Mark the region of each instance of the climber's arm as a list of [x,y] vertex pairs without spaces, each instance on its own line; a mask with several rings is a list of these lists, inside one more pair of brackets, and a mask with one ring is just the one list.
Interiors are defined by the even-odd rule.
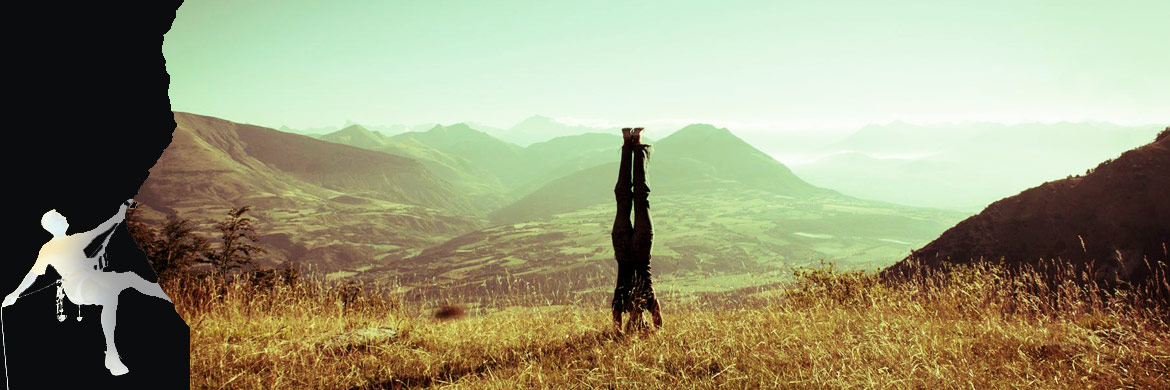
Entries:
[[112,229],[117,224],[125,220],[125,215],[128,203],[125,203],[120,206],[118,213],[97,227],[89,231],[81,233],[77,233],[72,236],[77,238],[83,242],[91,242],[100,235]]
[[48,265],[48,257],[41,253],[38,257],[32,268],[26,275],[15,291],[4,298],[2,306],[8,306],[16,302],[16,301],[25,290],[33,284],[37,277],[44,274]]

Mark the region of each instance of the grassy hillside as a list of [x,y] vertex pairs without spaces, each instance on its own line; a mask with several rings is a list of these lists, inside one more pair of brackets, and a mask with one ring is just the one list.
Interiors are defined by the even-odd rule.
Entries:
[[[957,269],[900,285],[881,285],[872,274],[842,273],[824,267],[798,270],[792,285],[701,297],[662,297],[666,327],[654,333],[620,335],[613,330],[603,300],[589,300],[554,306],[545,304],[545,297],[526,291],[481,307],[464,307],[465,316],[443,321],[435,318],[435,307],[404,302],[395,289],[328,288],[312,282],[264,288],[238,283],[221,287],[207,283],[167,284],[177,310],[191,327],[191,388],[267,389],[272,388],[466,388],[471,389],[574,388],[808,388],[1150,388],[1170,388],[1170,319],[1163,308],[1148,306],[1141,293],[1110,295],[1065,284],[1053,288],[1035,282],[1035,274],[1010,275],[993,266]],[[475,297],[450,296],[448,301],[471,300]]]

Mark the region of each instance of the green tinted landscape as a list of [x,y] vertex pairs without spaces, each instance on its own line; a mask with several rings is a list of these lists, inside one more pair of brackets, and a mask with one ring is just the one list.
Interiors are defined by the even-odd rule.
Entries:
[[[614,212],[612,187],[616,179],[618,135],[596,133],[562,137],[520,148],[464,125],[437,126],[427,131],[388,136],[356,126],[314,138],[178,112],[175,138],[143,188],[143,218],[157,222],[170,213],[202,225],[201,233],[210,236],[209,223],[233,205],[251,205],[261,243],[270,250],[257,261],[258,268],[290,264],[340,280],[395,283],[424,297],[444,291],[485,290],[496,294],[501,276],[534,283],[568,297],[605,294],[615,269],[609,235]],[[876,270],[899,260],[963,218],[964,213],[857,199],[806,183],[779,162],[726,130],[709,125],[690,125],[656,141],[648,167],[656,229],[654,268],[661,291],[682,293],[728,291],[778,282],[795,267],[829,260],[845,268]]]
[[[143,203],[131,220],[139,234],[157,270],[179,247],[189,261],[161,280],[191,330],[191,387],[393,389],[964,388],[1170,388],[1170,196],[1170,51],[1165,50],[1167,1],[796,2],[792,1],[384,2],[286,0],[279,2],[187,1],[163,41],[176,129],[136,199]],[[618,271],[610,235],[615,211],[614,188],[624,127],[645,127],[650,210],[654,223],[652,277],[665,325],[652,330],[614,327],[610,311]],[[230,245],[218,222],[245,205],[258,242],[238,270],[209,275],[204,253]]]

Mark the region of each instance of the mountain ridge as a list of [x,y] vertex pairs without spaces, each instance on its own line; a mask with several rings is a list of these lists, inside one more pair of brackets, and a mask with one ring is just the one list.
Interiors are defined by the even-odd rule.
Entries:
[[136,198],[144,204],[142,217],[158,223],[167,213],[194,220],[207,235],[214,231],[208,224],[222,219],[228,208],[244,205],[252,206],[251,216],[257,220],[262,242],[271,252],[260,259],[262,264],[280,263],[288,260],[309,261],[301,256],[307,253],[321,254],[323,263],[346,265],[376,262],[374,257],[346,258],[371,251],[313,251],[320,246],[344,243],[358,248],[379,245],[381,256],[406,256],[410,247],[425,245],[480,226],[475,218],[454,215],[464,213],[468,206],[450,190],[449,184],[436,179],[416,160],[196,114],[176,112],[172,141],[156,162]]
[[[808,196],[839,195],[834,191],[815,187],[798,178],[786,166],[737,137],[728,130],[710,125],[697,124],[684,127],[652,145],[647,171],[649,185],[654,193],[673,193],[691,191],[701,191],[730,186],[760,189],[786,196]],[[616,181],[617,162],[611,162],[603,165],[584,168],[549,182],[520,199],[488,215],[493,223],[510,223],[533,218],[539,218],[588,206],[612,201],[612,183]],[[610,152],[617,161],[620,143],[615,143]]]

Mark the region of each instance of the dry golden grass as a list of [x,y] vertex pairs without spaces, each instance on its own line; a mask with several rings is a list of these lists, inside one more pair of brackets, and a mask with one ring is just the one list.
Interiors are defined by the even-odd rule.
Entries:
[[[1149,301],[1170,290],[1163,272],[1159,277],[1162,287],[1112,295],[1094,287],[1042,283],[1034,271],[1012,275],[998,267],[984,265],[927,274],[903,283],[884,285],[872,274],[835,272],[831,266],[799,271],[790,287],[739,296],[731,308],[689,300],[664,301],[665,328],[653,333],[620,337],[613,331],[605,305],[508,307],[496,310],[469,308],[465,317],[444,321],[435,319],[429,306],[402,303],[391,294],[326,287],[313,281],[260,289],[243,283],[220,286],[210,283],[166,284],[180,313],[191,327],[192,388],[318,388],[322,389],[431,387],[504,389],[527,388],[966,388],[1170,388],[1170,338],[1166,311]],[[355,330],[385,328],[394,335],[355,336]]]

